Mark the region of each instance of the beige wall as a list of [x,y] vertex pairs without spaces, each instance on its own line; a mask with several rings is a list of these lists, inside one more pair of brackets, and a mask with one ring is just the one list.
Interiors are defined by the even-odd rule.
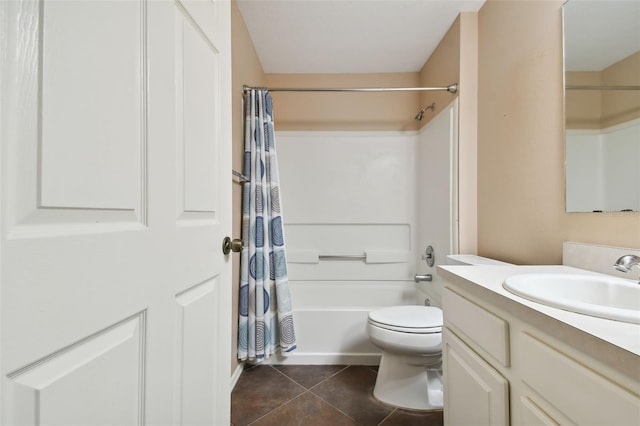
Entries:
[[561,243],[566,240],[627,247],[640,247],[640,213],[564,213],[564,177],[561,7],[563,0],[527,1],[488,0],[479,12],[478,121],[478,254],[521,264],[540,264],[561,263]]
[[425,87],[434,86],[445,86],[456,82],[459,86],[459,92],[455,96],[446,92],[421,92],[421,105],[429,105],[435,101],[437,109],[433,112],[427,112],[420,125],[424,126],[457,96],[459,104],[458,138],[459,142],[458,157],[459,170],[458,175],[459,211],[458,224],[459,232],[458,243],[459,251],[465,253],[477,253],[477,95],[477,13],[462,13],[452,25],[423,67],[420,72],[420,85]]
[[[602,101],[602,108],[603,112],[602,123],[602,127],[608,127],[634,119],[640,118],[640,91],[604,91]],[[633,85],[640,86],[640,51],[639,51],[602,71],[602,80],[605,85]]]
[[477,253],[478,247],[478,232],[477,209],[478,205],[477,184],[477,147],[478,101],[478,13],[461,13],[460,18],[461,25],[460,38],[460,64],[459,77],[460,91],[459,95],[458,164],[458,208],[459,252],[464,253]]
[[[565,115],[566,125],[568,129],[598,129],[601,127],[602,109],[602,92],[591,90],[567,90],[565,96],[566,96],[565,107]],[[565,74],[565,83],[569,85],[602,86],[601,73],[596,71],[572,71]]]
[[[233,169],[242,172],[243,168],[244,147],[243,136],[243,117],[242,88],[243,84],[260,86],[264,84],[264,74],[247,29],[235,1],[231,3],[232,33],[232,147],[233,151],[232,156]],[[237,354],[238,298],[239,288],[239,274],[240,258],[238,254],[233,254],[233,272],[232,283],[233,287],[232,338],[232,356],[231,373],[238,367]],[[233,200],[233,222],[232,226],[234,238],[240,238],[241,232],[241,211],[242,187],[235,178],[232,192]]]
[[[419,124],[414,118],[419,109],[419,94],[415,92],[363,93],[347,92],[343,93],[289,92],[272,92],[274,103],[274,117],[276,121],[276,130],[416,130]],[[318,87],[322,88],[333,87],[414,87],[419,85],[419,73],[382,73],[380,74],[267,74],[265,79],[267,87]]]
[[[567,128],[578,129],[590,129],[605,128],[631,120],[640,118],[640,91],[619,91],[615,90],[603,91],[579,90],[567,90],[566,95],[566,120]],[[640,85],[640,51],[639,51],[599,72],[572,71],[566,73],[566,85],[587,85],[596,86],[600,85],[613,86]]]
[[[447,86],[454,83],[460,84],[460,51],[461,21],[459,17],[454,22],[437,47],[420,70],[420,85],[426,87],[432,87]],[[436,103],[436,108],[434,112],[428,111],[426,112],[419,126],[423,127],[458,96],[447,92],[433,92],[429,91],[420,93],[420,102],[421,106],[431,105],[432,101]]]

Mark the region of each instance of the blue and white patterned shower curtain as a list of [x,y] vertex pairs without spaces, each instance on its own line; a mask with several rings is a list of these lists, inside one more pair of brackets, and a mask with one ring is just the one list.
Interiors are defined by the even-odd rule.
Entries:
[[266,91],[252,90],[245,94],[245,145],[244,174],[251,180],[243,185],[243,210],[242,237],[244,246],[241,256],[241,277],[239,301],[239,314],[238,359],[259,362],[275,353],[279,347],[284,354],[296,348],[292,309],[288,280],[279,186],[279,177],[276,155],[271,97]]

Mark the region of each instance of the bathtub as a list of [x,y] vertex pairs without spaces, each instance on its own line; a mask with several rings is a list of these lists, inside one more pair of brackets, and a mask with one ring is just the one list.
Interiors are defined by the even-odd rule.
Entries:
[[294,318],[296,331],[297,349],[286,356],[279,355],[266,361],[270,364],[336,364],[379,365],[380,350],[370,343],[366,331],[367,314],[372,310],[387,306],[424,303],[424,296],[416,287],[412,281],[344,281],[290,281],[290,286],[294,310]]

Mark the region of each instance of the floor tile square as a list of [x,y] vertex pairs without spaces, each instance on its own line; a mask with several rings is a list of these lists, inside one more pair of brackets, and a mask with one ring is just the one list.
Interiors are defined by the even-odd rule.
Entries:
[[350,366],[337,374],[314,387],[311,391],[362,425],[377,425],[392,412],[393,408],[376,401],[372,394],[376,378],[376,372],[365,366]]
[[244,370],[231,395],[231,418],[233,426],[244,426],[274,410],[305,391],[303,387],[294,382],[270,366],[256,366]]

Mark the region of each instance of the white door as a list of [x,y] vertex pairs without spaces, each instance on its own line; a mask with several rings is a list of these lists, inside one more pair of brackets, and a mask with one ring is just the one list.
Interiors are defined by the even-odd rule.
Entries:
[[230,10],[228,0],[175,1],[171,0],[28,0],[0,2],[0,43],[1,241],[0,313],[1,322],[2,424],[85,425],[229,424],[230,315],[230,260],[221,254],[221,241],[231,230],[230,69]]

